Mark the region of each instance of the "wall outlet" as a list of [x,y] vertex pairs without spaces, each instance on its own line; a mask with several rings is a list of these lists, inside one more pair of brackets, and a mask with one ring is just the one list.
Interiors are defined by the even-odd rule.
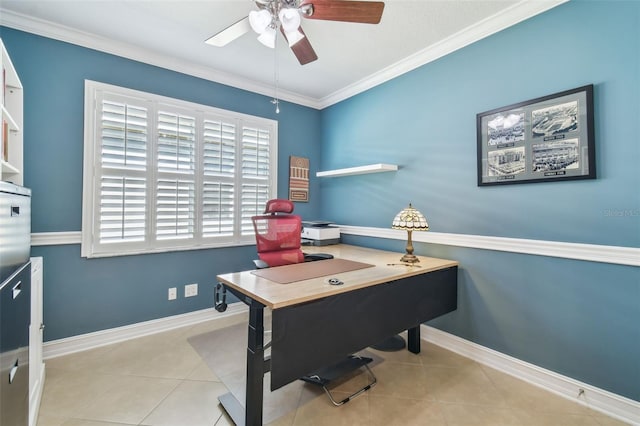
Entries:
[[193,283],[195,284],[191,284],[185,285],[184,296],[185,297],[190,297],[197,296],[198,292],[198,283]]
[[168,289],[168,300],[175,300],[177,297],[177,288],[175,287],[173,287]]

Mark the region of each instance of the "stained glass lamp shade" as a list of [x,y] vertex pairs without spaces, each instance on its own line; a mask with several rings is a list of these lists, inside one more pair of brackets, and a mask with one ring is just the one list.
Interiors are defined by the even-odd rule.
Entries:
[[413,263],[419,262],[419,260],[413,253],[414,249],[412,243],[412,231],[427,231],[429,226],[424,215],[412,206],[410,202],[409,206],[398,213],[393,220],[392,225],[392,229],[406,230],[408,233],[408,239],[406,249],[406,254],[400,259],[402,262]]

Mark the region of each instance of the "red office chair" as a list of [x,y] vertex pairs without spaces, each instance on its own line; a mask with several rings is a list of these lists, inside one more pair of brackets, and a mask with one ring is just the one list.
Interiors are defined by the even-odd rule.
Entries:
[[252,216],[252,220],[255,232],[257,249],[259,259],[253,261],[258,268],[273,267],[309,261],[328,259],[332,258],[332,255],[322,253],[306,254],[301,251],[301,218],[297,215],[292,214],[294,207],[293,202],[283,199],[272,199],[267,202],[263,215]]
[[253,216],[252,220],[255,231],[257,250],[260,261],[254,261],[259,268],[266,267],[273,267],[304,262],[305,258],[301,248],[301,216],[291,214],[295,208],[292,201],[281,199],[272,199],[267,202],[263,215]]

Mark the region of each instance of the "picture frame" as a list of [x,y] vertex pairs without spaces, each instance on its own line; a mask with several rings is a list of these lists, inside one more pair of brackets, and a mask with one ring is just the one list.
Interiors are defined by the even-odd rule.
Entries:
[[304,157],[290,156],[289,161],[289,200],[296,202],[309,202],[309,171],[310,163],[309,159]]
[[593,86],[592,84],[476,114],[477,132],[477,185],[482,186],[557,181],[596,178],[593,99]]

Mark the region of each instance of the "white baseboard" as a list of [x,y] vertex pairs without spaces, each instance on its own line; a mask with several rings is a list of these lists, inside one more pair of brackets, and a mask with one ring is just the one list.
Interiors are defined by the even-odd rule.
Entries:
[[429,342],[485,365],[520,379],[558,395],[625,422],[640,426],[640,402],[635,401],[559,374],[520,360],[426,325],[421,325],[421,338]]
[[129,325],[46,342],[43,345],[43,359],[47,359],[70,354],[128,340],[171,330],[177,328],[193,325],[206,321],[215,320],[222,321],[232,319],[237,315],[248,311],[246,305],[239,303],[229,304],[227,311],[221,313],[212,308],[187,313]]
[[[632,400],[517,359],[426,325],[421,325],[421,339],[513,376],[558,395],[625,422],[640,426],[640,402]],[[212,308],[92,333],[43,343],[43,359],[48,359],[157,333],[212,320],[234,323],[249,310],[243,303],[234,303],[229,305],[227,311],[221,314]],[[580,389],[584,391],[579,398]]]

